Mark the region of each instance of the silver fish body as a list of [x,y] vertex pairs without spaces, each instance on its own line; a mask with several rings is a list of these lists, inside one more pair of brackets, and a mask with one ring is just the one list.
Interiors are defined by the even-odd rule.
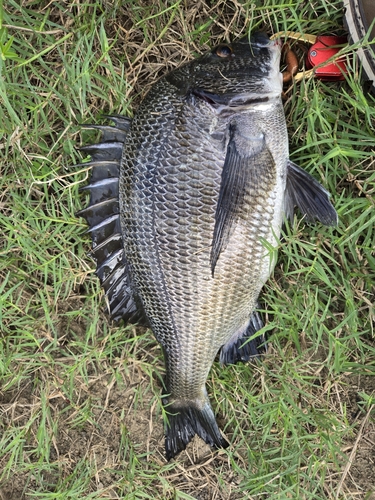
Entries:
[[[256,307],[258,297],[275,264],[275,251],[284,216],[291,216],[296,204],[310,220],[318,219],[325,224],[335,224],[336,214],[323,187],[288,159],[288,138],[281,99],[282,81],[279,69],[280,47],[262,33],[235,43],[220,45],[200,58],[176,70],[157,82],[141,104],[131,123],[121,117],[113,117],[115,127],[103,128],[103,143],[85,148],[93,157],[93,178],[88,188],[91,192],[90,206],[81,213],[88,220],[93,238],[93,251],[98,263],[97,272],[107,293],[112,314],[116,319],[135,320],[146,318],[163,349],[166,367],[166,377],[163,403],[169,415],[166,427],[166,451],[168,459],[176,455],[197,434],[214,447],[228,445],[220,433],[205,388],[208,373],[218,352],[223,363],[245,361],[258,354],[263,339],[253,337],[262,326]],[[116,167],[110,172],[111,161]]]

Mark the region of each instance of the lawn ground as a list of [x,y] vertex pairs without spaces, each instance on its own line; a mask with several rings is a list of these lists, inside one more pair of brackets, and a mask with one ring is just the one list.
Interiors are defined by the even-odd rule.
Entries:
[[231,446],[214,453],[197,438],[175,461],[165,462],[160,395],[164,367],[160,348],[148,330],[110,323],[101,289],[88,254],[90,243],[83,220],[74,215],[87,202],[78,188],[87,182],[89,168],[74,165],[86,161],[75,147],[97,139],[95,131],[81,131],[80,123],[105,123],[105,113],[131,115],[156,78],[223,40],[230,40],[258,28],[271,34],[285,29],[313,34],[330,33],[345,34],[340,0],[168,1],[6,1],[0,9],[0,500],[61,499],[190,499],[201,500],[270,499],[375,499],[375,347],[374,324],[375,236],[375,165],[374,156],[375,98],[363,92],[354,54],[355,46],[345,50],[351,71],[346,82],[323,82],[311,79],[286,87],[284,103],[289,132],[291,157],[329,189],[340,220],[338,228],[305,225],[298,214],[280,245],[278,264],[261,297],[270,351],[260,363],[223,367],[215,362],[208,381],[208,391],[222,429]]

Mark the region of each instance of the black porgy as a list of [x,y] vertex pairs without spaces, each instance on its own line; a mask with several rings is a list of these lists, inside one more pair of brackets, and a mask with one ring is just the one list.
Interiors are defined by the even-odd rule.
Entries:
[[255,334],[264,326],[256,310],[258,295],[275,266],[275,252],[284,218],[291,218],[296,205],[309,222],[317,220],[326,225],[337,224],[337,215],[329,200],[329,194],[315,179],[289,160],[287,131],[281,97],[280,42],[269,40],[265,34],[256,33],[231,44],[221,44],[199,58],[171,72],[154,84],[131,120],[119,115],[111,116],[114,126],[94,126],[102,131],[102,142],[81,148],[92,157],[90,184],[84,188],[90,192],[90,205],[79,213],[87,220],[92,238],[93,255],[97,263],[96,272],[105,290],[113,319],[148,324],[163,349],[166,371],[163,401],[168,417],[165,427],[166,456],[170,459],[183,450],[195,434],[215,448],[228,446],[217,425],[205,387],[207,376],[217,353],[224,364],[247,361],[263,349],[264,337]]

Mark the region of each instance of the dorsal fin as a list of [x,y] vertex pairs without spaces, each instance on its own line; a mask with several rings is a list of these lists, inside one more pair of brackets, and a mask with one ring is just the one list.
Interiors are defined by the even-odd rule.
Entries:
[[96,273],[105,291],[108,300],[111,317],[116,321],[123,319],[126,322],[148,324],[139,300],[134,292],[124,251],[119,211],[119,182],[120,168],[123,146],[131,123],[131,119],[118,115],[108,116],[116,125],[84,125],[85,128],[93,128],[102,131],[102,139],[99,143],[82,147],[81,150],[91,155],[91,161],[83,165],[92,167],[90,183],[81,189],[90,193],[89,205],[76,214],[85,218],[89,226],[88,230],[92,238],[92,250],[91,254],[97,264]]

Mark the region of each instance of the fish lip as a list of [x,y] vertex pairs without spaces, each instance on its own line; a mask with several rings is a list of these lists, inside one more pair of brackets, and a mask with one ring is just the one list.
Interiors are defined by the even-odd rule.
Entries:
[[274,47],[280,50],[280,52],[283,45],[283,43],[281,37],[281,36],[274,39],[270,40],[270,47],[272,48]]
[[250,42],[250,46],[253,46],[261,48],[265,48],[281,50],[283,43],[281,39],[281,35],[280,37],[270,39],[266,33],[262,32],[258,32],[251,36],[249,42]]
[[260,48],[269,47],[270,43],[272,42],[266,32],[260,31],[258,31],[250,35],[249,42],[251,46],[255,46]]

